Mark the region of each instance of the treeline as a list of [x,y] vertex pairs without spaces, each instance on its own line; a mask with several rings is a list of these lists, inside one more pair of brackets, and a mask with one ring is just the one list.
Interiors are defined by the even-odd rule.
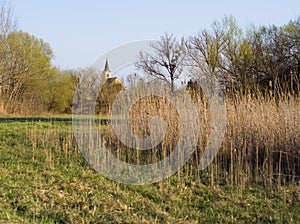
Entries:
[[281,94],[299,94],[300,80],[300,18],[290,21],[287,25],[281,26],[269,25],[271,26],[251,27],[246,30],[242,30],[237,24],[236,20],[232,17],[226,17],[220,22],[214,22],[210,30],[205,29],[197,35],[188,39],[188,47],[191,58],[201,67],[218,74],[221,81],[226,88],[243,92],[254,91],[261,91],[275,97]]
[[42,40],[22,31],[13,31],[7,34],[1,34],[0,57],[0,89],[2,110],[7,113],[19,113],[23,114],[35,112],[35,113],[50,112],[63,112],[70,104],[74,89],[71,76],[68,74],[59,70],[51,65],[51,60],[53,55],[50,46]]
[[[210,29],[203,29],[199,34],[178,41],[171,35],[162,36],[160,41],[153,45],[157,54],[152,57],[141,54],[141,62],[136,66],[149,74],[157,77],[161,80],[169,82],[174,89],[173,82],[179,79],[183,70],[179,67],[190,65],[194,80],[202,76],[213,73],[217,75],[224,88],[233,92],[253,92],[257,91],[273,97],[278,97],[282,94],[298,95],[300,87],[300,18],[290,21],[286,26],[271,26],[251,27],[246,30],[241,29],[233,17],[225,17],[222,21],[213,23]],[[70,113],[73,99],[76,94],[76,86],[80,85],[80,81],[90,69],[62,71],[52,65],[53,53],[48,43],[26,32],[17,29],[10,7],[2,3],[0,11],[0,113],[14,114],[37,113]],[[166,69],[167,73],[163,73],[160,69]],[[97,76],[96,72],[93,77]]]
[[63,72],[51,65],[51,61],[53,57],[53,53],[51,48],[48,43],[26,32],[17,29],[10,7],[2,3],[0,11],[0,99],[1,113],[6,114],[26,114],[50,112],[53,113],[62,113],[67,111],[71,104],[75,87],[75,78],[71,76],[68,72]]
[[222,21],[215,21],[209,29],[204,29],[196,35],[178,40],[172,35],[167,34],[163,35],[157,43],[151,44],[155,54],[150,54],[146,52],[141,52],[137,68],[142,70],[151,77],[168,83],[173,90],[176,79],[182,78],[186,72],[196,81],[213,74],[217,76],[222,86],[227,93],[262,93],[266,96],[279,97],[283,94],[299,95],[300,79],[300,18],[290,22],[286,25],[282,26],[276,26],[274,25],[257,27],[253,26],[245,30],[240,27],[234,18],[226,16]]

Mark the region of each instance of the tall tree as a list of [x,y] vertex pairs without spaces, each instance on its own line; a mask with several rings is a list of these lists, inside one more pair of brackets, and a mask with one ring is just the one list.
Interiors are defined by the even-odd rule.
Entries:
[[0,62],[2,70],[1,74],[1,79],[2,97],[11,105],[14,100],[24,99],[23,94],[40,80],[44,80],[44,77],[48,74],[51,69],[51,65],[52,51],[49,45],[41,39],[39,39],[27,33],[20,31],[10,33],[7,37],[6,43],[6,60]]
[[223,85],[227,86],[230,80],[236,82],[240,82],[242,79],[242,74],[244,75],[245,66],[246,61],[242,62],[243,59],[248,60],[251,55],[251,51],[247,43],[243,40],[242,31],[237,24],[235,18],[225,16],[221,22],[215,21],[210,30],[205,29],[197,35],[190,37],[186,43],[189,60],[189,63],[194,71],[196,71],[195,78],[197,79],[207,75],[208,74],[213,74],[218,76]]
[[101,78],[96,69],[92,67],[88,67],[90,68],[81,69],[70,71],[68,72],[72,74],[72,76],[76,78],[76,89],[74,95],[73,108],[76,112],[81,113],[90,112],[89,110],[85,111],[86,109],[91,107],[94,102],[96,102],[100,89]]
[[254,63],[253,72],[258,83],[262,86],[267,86],[270,81],[272,82],[274,87],[282,92],[297,92],[300,88],[299,84],[300,76],[300,43],[299,39],[300,35],[300,19],[298,18],[297,20],[289,22],[287,25],[280,27],[274,25],[272,26],[263,26],[252,30],[252,31],[247,38],[248,39],[254,54]]
[[16,23],[14,20],[12,10],[10,6],[5,2],[1,2],[0,7],[0,95],[2,95],[3,91],[3,83],[5,83],[7,78],[6,76],[7,70],[8,61],[10,57],[9,56],[10,51],[9,50],[8,35],[11,33],[16,31]]
[[166,34],[161,36],[159,41],[156,42],[150,45],[154,49],[153,54],[146,52],[140,52],[139,58],[139,62],[137,62],[136,67],[140,69],[150,76],[156,79],[167,83],[170,87],[173,92],[175,85],[175,80],[179,79],[183,72],[184,61],[185,57],[185,53],[183,39],[180,43],[173,35]]

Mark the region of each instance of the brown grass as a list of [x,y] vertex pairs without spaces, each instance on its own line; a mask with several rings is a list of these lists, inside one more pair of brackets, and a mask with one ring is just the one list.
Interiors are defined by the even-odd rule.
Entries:
[[286,181],[290,181],[294,182],[299,180],[300,170],[300,103],[299,98],[282,98],[276,101],[259,96],[244,95],[236,97],[233,99],[227,99],[227,106],[228,110],[227,117],[227,130],[222,149],[220,154],[218,160],[226,164],[225,166],[228,171],[231,182],[240,185],[254,182],[266,185],[272,185],[275,181],[279,186]]
[[[197,150],[184,168],[179,173],[186,173],[193,178],[197,177],[201,181],[211,185],[218,184],[228,184],[242,186],[257,184],[267,186],[275,185],[280,186],[286,183],[298,183],[300,176],[300,99],[291,97],[283,97],[276,101],[259,95],[254,96],[250,94],[246,95],[237,95],[234,97],[226,97],[227,115],[227,128],[223,143],[219,153],[212,164],[205,171],[198,171],[197,165],[205,149],[210,129],[209,125],[210,119],[209,106],[205,100],[197,99],[195,103],[198,109],[200,125],[200,134],[198,142]],[[123,145],[116,137],[110,126],[102,136],[107,146],[119,158],[129,163],[142,164],[153,163],[166,157],[173,149],[177,142],[181,129],[178,125],[180,117],[176,110],[169,102],[157,97],[149,97],[140,101],[133,106],[131,112],[131,123],[132,129],[137,136],[144,137],[150,134],[148,123],[150,118],[154,116],[159,116],[163,118],[167,124],[167,133],[161,144],[151,150],[145,151],[133,150]]]

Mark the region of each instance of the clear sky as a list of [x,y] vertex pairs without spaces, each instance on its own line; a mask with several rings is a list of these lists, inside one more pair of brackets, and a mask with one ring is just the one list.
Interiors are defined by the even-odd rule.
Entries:
[[47,41],[53,49],[55,55],[54,64],[64,69],[86,67],[105,52],[119,45],[133,41],[147,39],[157,39],[166,32],[173,33],[177,36],[188,36],[196,34],[204,28],[209,28],[211,23],[215,20],[219,20],[226,15],[232,15],[243,28],[252,24],[259,25],[283,25],[300,16],[300,0],[253,0],[249,1],[235,0],[209,0],[205,1],[197,0],[119,0],[25,0],[10,0],[19,28]]

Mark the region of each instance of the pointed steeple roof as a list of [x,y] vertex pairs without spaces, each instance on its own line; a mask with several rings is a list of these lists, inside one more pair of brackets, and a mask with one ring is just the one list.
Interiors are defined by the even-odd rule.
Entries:
[[106,57],[106,61],[104,71],[110,71],[109,68],[108,59]]

